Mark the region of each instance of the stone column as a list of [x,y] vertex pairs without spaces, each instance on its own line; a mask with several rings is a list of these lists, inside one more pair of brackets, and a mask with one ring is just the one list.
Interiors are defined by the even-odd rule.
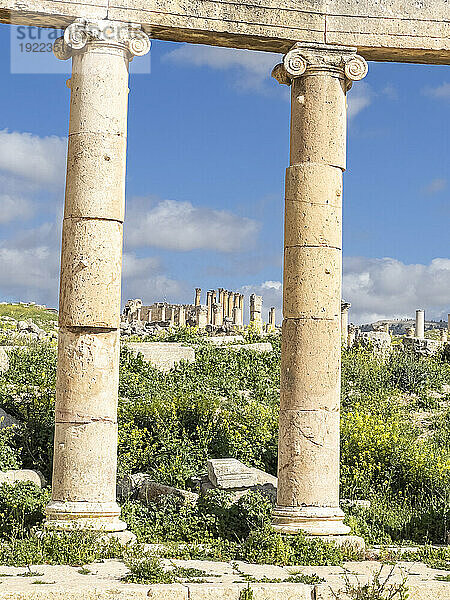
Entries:
[[206,327],[207,323],[207,307],[205,306],[197,306],[196,309],[196,320],[197,326],[199,329],[203,329]]
[[301,531],[313,535],[331,535],[348,534],[349,528],[343,524],[344,514],[339,506],[339,446],[341,315],[341,242],[342,176],[346,161],[346,93],[351,81],[362,79],[367,72],[367,65],[354,48],[297,44],[285,55],[283,64],[276,66],[272,75],[280,82],[291,86],[291,136],[290,163],[286,176],[284,277],[283,290],[283,329],[282,334],[277,506],[274,511],[274,527],[281,532],[294,533]]
[[227,290],[223,290],[223,303],[222,301],[223,309],[223,319],[227,318],[228,316],[228,301],[229,293]]
[[425,311],[420,309],[419,308],[416,312],[415,335],[415,337],[420,339],[424,339],[425,335]]
[[447,325],[448,336],[450,336],[450,314],[448,314],[448,327]]
[[234,294],[233,292],[229,292],[228,303],[228,315],[229,317],[233,317],[234,299]]
[[201,288],[195,288],[195,297],[194,306],[196,306],[196,307],[201,305]]
[[269,311],[268,320],[268,330],[270,331],[274,331],[275,329],[275,307],[271,307]]
[[167,318],[167,313],[166,315],[167,309],[166,304],[162,303],[160,306],[160,320],[161,322],[165,322]]
[[208,324],[212,324],[213,321],[212,316],[212,310],[213,296],[213,292],[214,291],[211,290],[207,291],[207,300],[208,320]]
[[186,313],[185,306],[183,305],[179,307],[179,312],[178,323],[180,327],[185,327],[186,323]]
[[261,315],[262,309],[262,297],[252,294],[250,297],[250,322],[253,323],[257,330],[262,331],[262,319]]
[[63,37],[55,41],[54,50],[57,57],[63,59],[72,58],[71,94],[66,189],[62,241],[58,359],[56,393],[52,499],[46,509],[46,527],[57,528],[83,527],[113,532],[126,529],[126,524],[119,519],[120,510],[116,500],[117,404],[119,369],[119,326],[122,248],[122,232],[124,213],[128,90],[128,65],[133,56],[146,54],[150,46],[149,38],[137,27],[118,22],[77,20],[66,29]]
[[240,323],[243,328],[244,324],[244,295],[242,294],[240,294],[239,301],[239,305],[241,312],[241,323]]
[[342,343],[344,347],[348,347],[348,312],[351,306],[351,304],[347,302],[341,301],[341,337]]
[[221,326],[223,323],[223,318],[222,305],[219,303],[214,303],[213,306],[213,325],[217,326]]

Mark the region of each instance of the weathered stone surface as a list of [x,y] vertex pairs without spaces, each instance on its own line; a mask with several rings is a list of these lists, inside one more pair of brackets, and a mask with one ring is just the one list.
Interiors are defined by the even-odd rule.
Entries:
[[245,343],[245,338],[241,335],[228,335],[226,336],[209,336],[205,338],[205,342],[206,341],[211,344],[216,346],[220,346],[225,344],[240,343]]
[[0,409],[0,430],[13,426],[17,426],[20,425],[20,421],[14,418],[1,408]]
[[0,472],[0,484],[4,483],[13,484],[19,482],[31,482],[40,487],[46,484],[41,474],[36,471],[23,469],[19,469],[17,470],[9,470]]
[[257,343],[245,344],[225,346],[227,347],[225,348],[233,351],[249,350],[261,353],[274,351],[273,350],[272,344],[268,342],[259,342]]
[[150,476],[144,473],[137,473],[135,474],[127,475],[120,480],[117,486],[119,498],[126,498],[131,496],[135,496],[143,502],[147,502],[156,500],[162,496],[173,495],[182,499],[187,504],[196,504],[199,495],[193,492],[161,484],[152,480]]
[[286,52],[296,41],[354,46],[369,60],[393,60],[404,62],[450,63],[450,26],[447,0],[428,0],[418,3],[388,0],[378,3],[368,0],[301,0],[285,2],[274,0],[263,6],[258,0],[250,0],[244,4],[234,1],[220,4],[212,1],[169,0],[162,5],[156,0],[114,0],[113,4],[98,0],[92,3],[81,0],[62,2],[58,0],[23,0],[19,6],[15,0],[3,0],[0,12],[0,21],[49,27],[66,25],[78,17],[116,20],[139,23],[156,38],[281,52]]
[[276,498],[277,478],[259,469],[247,466],[241,462],[232,458],[226,459],[211,459],[207,461],[207,466],[208,476],[206,481],[202,480],[200,484],[200,489],[204,492],[209,489],[216,488],[223,489],[232,493],[236,500],[250,491],[257,491],[273,499]]
[[181,361],[191,362],[195,362],[195,352],[194,348],[188,346],[184,346],[180,343],[170,342],[149,342],[135,343],[128,342],[127,347],[137,353],[142,355],[145,361],[150,363],[157,368],[163,371],[168,371]]
[[187,586],[180,584],[176,584],[168,585],[161,584],[157,585],[152,585],[148,592],[148,598],[156,600],[188,600],[189,596],[189,589]]
[[443,349],[443,344],[440,340],[436,340],[424,338],[410,337],[404,337],[402,341],[404,347],[406,351],[413,353],[420,356],[432,356],[436,354]]
[[389,353],[391,349],[392,345],[391,339],[390,335],[386,332],[376,331],[371,331],[367,332],[358,332],[355,342],[363,347],[373,349],[373,351],[381,355],[385,355]]

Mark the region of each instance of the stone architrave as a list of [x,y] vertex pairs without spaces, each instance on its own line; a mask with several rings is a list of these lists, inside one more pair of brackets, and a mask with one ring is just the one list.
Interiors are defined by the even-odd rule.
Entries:
[[339,430],[340,408],[342,195],[342,176],[346,166],[346,93],[353,81],[362,79],[367,74],[367,64],[353,48],[297,44],[285,55],[283,63],[274,68],[273,76],[280,82],[291,86],[291,132],[290,163],[286,176],[284,276],[283,287],[283,329],[282,333],[277,505],[274,511],[273,525],[277,530],[287,533],[303,532],[313,535],[333,535],[346,534],[351,530],[344,523],[344,514],[339,506]]
[[61,59],[72,58],[71,94],[66,189],[62,241],[58,358],[56,390],[54,455],[53,464],[52,497],[46,509],[46,526],[54,528],[84,527],[113,532],[125,530],[127,525],[120,520],[120,509],[116,500],[117,433],[117,406],[119,371],[119,339],[122,249],[122,236],[125,202],[125,181],[129,63],[134,56],[144,55],[151,48],[148,36],[138,27],[126,23],[105,21],[89,21],[82,19],[66,27],[63,37],[55,41],[54,52]]

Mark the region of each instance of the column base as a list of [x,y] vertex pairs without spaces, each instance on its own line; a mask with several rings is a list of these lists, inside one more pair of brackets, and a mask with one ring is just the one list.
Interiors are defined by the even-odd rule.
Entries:
[[301,532],[307,535],[314,536],[325,536],[346,535],[350,532],[350,528],[343,523],[345,515],[338,507],[321,507],[307,506],[291,507],[277,506],[273,512],[273,517],[272,526],[276,531],[287,534],[295,534]]
[[121,532],[127,530],[127,524],[120,520],[120,507],[116,502],[98,503],[91,502],[51,501],[47,506],[45,510],[46,514],[46,519],[44,523],[44,527],[47,531],[51,529],[64,530],[83,529],[96,531],[113,532]]

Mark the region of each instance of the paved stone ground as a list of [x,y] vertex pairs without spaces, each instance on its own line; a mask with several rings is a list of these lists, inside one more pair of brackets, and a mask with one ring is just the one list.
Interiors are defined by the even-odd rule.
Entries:
[[[27,568],[9,567],[0,567],[0,600],[134,600],[151,598],[159,600],[239,600],[241,591],[249,585],[253,592],[253,600],[336,600],[331,589],[338,593],[339,600],[347,600],[347,595],[338,592],[345,587],[345,577],[352,583],[364,583],[371,580],[381,567],[380,562],[372,561],[346,563],[345,567],[285,567],[204,561],[165,560],[166,567],[172,565],[201,569],[209,574],[201,583],[182,583],[166,585],[143,585],[125,583],[121,579],[127,572],[127,568],[118,560],[106,560],[86,567],[91,573],[82,575],[79,567],[38,565],[31,567],[32,575],[24,578],[23,574],[28,572]],[[422,563],[402,562],[395,567],[390,583],[400,582],[407,575],[410,600],[450,600],[450,582],[438,581],[437,576],[447,576],[448,572],[429,568]],[[315,574],[325,579],[326,583],[315,585],[288,583],[246,583],[243,573],[258,579],[283,579],[294,573]],[[392,567],[386,564],[382,569],[381,580],[385,579]]]

